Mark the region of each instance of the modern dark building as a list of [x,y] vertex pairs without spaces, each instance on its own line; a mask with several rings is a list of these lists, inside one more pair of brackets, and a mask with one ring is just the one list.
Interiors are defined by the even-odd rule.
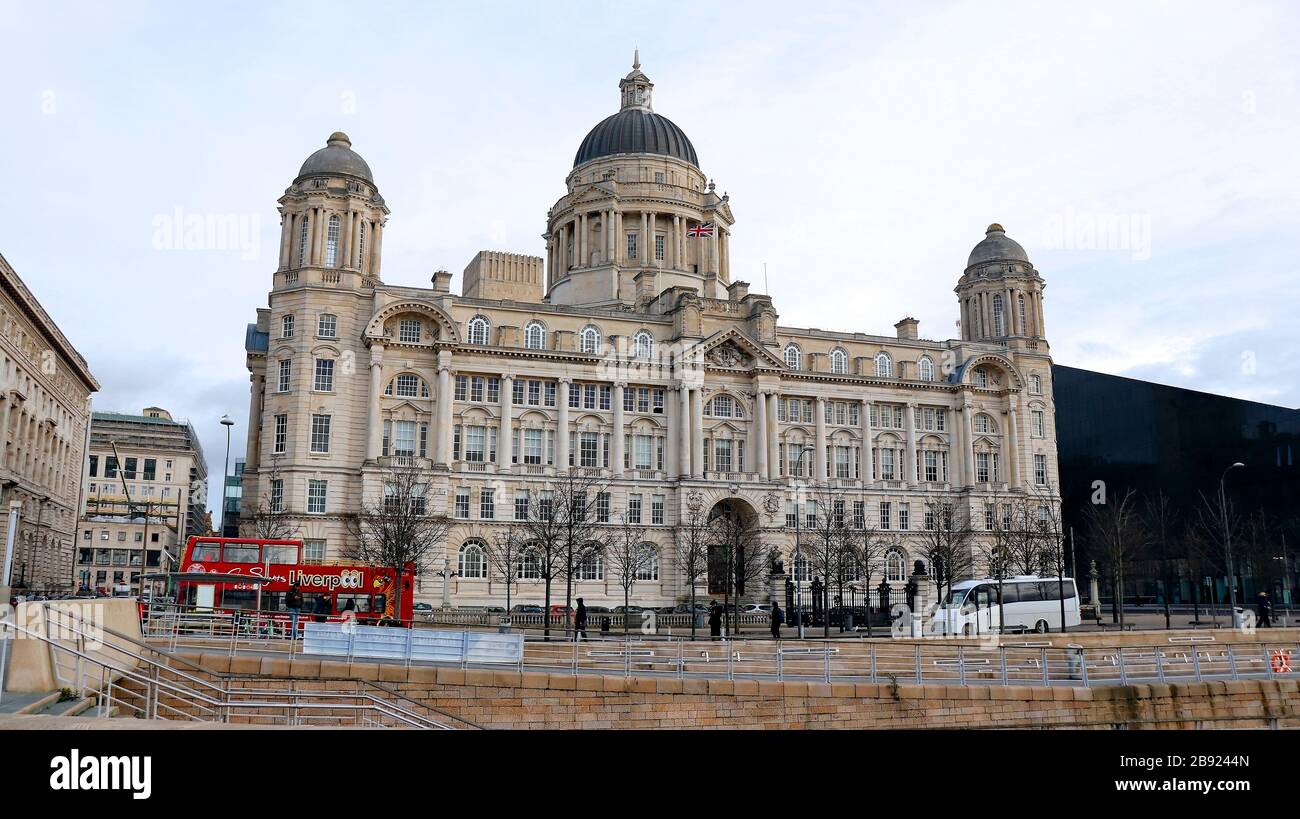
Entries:
[[242,481],[246,461],[242,458],[237,458],[234,465],[234,474],[225,476],[222,518],[222,536],[233,538],[239,536],[240,505],[242,496]]
[[1100,480],[1109,499],[1119,500],[1129,488],[1136,492],[1139,510],[1163,491],[1175,513],[1168,545],[1161,549],[1149,531],[1145,540],[1151,541],[1126,569],[1125,599],[1130,602],[1164,602],[1167,587],[1170,603],[1223,602],[1228,594],[1221,550],[1197,542],[1197,520],[1205,505],[1201,494],[1215,500],[1224,471],[1236,461],[1246,465],[1227,474],[1224,491],[1241,524],[1234,528],[1234,563],[1239,601],[1253,602],[1258,592],[1267,591],[1275,602],[1288,603],[1298,595],[1296,550],[1300,549],[1300,411],[1054,364],[1053,375],[1063,514],[1068,539],[1072,530],[1076,545],[1075,568],[1085,584],[1090,560],[1098,561],[1103,601],[1113,597],[1104,556],[1089,542],[1085,511]]

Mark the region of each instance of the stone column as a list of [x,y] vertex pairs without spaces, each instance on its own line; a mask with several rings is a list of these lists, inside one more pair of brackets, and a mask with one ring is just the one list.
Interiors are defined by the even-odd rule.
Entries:
[[358,214],[350,212],[343,212],[340,221],[340,233],[339,242],[336,254],[336,267],[341,268],[349,267],[351,263],[351,257],[353,246],[353,234],[354,220]]
[[701,390],[697,388],[690,391],[690,400],[692,435],[692,474],[699,479],[704,477],[704,445],[703,406]]
[[721,267],[720,276],[723,281],[729,281],[729,234],[723,234],[721,237]]
[[514,374],[504,374],[501,379],[500,400],[500,414],[497,453],[498,457],[498,470],[504,472],[512,466],[512,436],[513,390]]
[[1008,410],[1006,435],[1004,437],[1006,455],[1005,460],[1008,470],[1007,478],[1010,488],[1014,489],[1020,487],[1020,451],[1018,447],[1018,415],[1016,405],[1017,395],[1013,394],[1010,399],[1010,405]]
[[754,447],[756,470],[760,480],[769,480],[768,454],[767,393],[763,391],[757,391],[756,404],[754,415]]
[[713,233],[710,239],[710,252],[711,256],[710,263],[710,272],[718,273],[720,276],[719,252],[721,227],[715,216]]
[[552,285],[566,274],[568,267],[568,227],[566,223],[559,228],[559,244],[556,254],[556,271],[552,277]]
[[605,235],[605,250],[603,262],[608,265],[613,263],[615,249],[614,230],[614,211],[611,207],[605,214],[603,228]]
[[324,266],[324,248],[326,239],[328,215],[324,208],[316,208],[315,229],[313,247],[313,265],[318,266]]
[[679,425],[678,434],[679,475],[684,478],[692,475],[691,464],[692,437],[690,420],[692,416],[689,399],[689,388],[683,384],[678,386],[679,396]]
[[910,402],[905,408],[906,456],[907,463],[905,469],[900,470],[900,477],[910,482],[914,486],[919,480],[916,467],[916,440],[915,417],[916,405]]
[[381,221],[375,220],[374,227],[373,247],[371,253],[371,261],[368,271],[368,275],[377,278],[380,274],[381,255],[382,251],[383,225]]
[[451,356],[449,352],[439,353],[437,405],[438,420],[437,429],[436,463],[446,467],[450,466],[452,456],[453,422],[452,404],[454,399],[451,383]]
[[780,394],[775,392],[768,396],[766,405],[767,421],[768,473],[767,478],[771,480],[777,480],[781,478],[780,471],[780,454],[779,449],[781,445],[777,416],[778,401],[782,400]]
[[640,245],[638,249],[639,260],[642,266],[648,266],[650,257],[648,247],[650,243],[648,238],[649,228],[649,213],[645,211],[641,211],[641,220]]
[[[384,389],[382,366],[385,347],[381,344],[373,344],[371,348],[370,361],[370,389],[368,405],[368,441],[366,458],[372,462],[382,456],[382,436],[381,397]],[[439,403],[442,401],[442,386],[440,381]]]
[[289,251],[292,241],[293,214],[289,213],[285,213],[282,218],[282,237],[280,249],[280,256],[279,269],[284,270],[288,265],[289,255]]
[[612,474],[616,477],[622,476],[624,472],[624,439],[625,435],[624,422],[624,400],[626,386],[624,382],[615,382],[613,389],[613,421],[611,462]]
[[559,382],[559,391],[557,412],[556,457],[556,469],[567,470],[569,454],[569,395],[573,379],[563,378]]
[[590,263],[590,259],[588,243],[588,219],[585,212],[580,215],[579,241],[578,256],[579,256],[578,267],[588,267]]
[[874,464],[873,441],[873,435],[871,423],[871,405],[869,401],[863,400],[860,405],[860,423],[862,431],[862,448],[860,460],[861,479],[865,487],[870,488],[874,485],[873,474]]
[[969,401],[969,396],[966,396],[962,409],[962,425],[963,435],[962,454],[963,468],[965,475],[966,486],[973,487],[975,483],[975,471],[973,441],[973,409]]
[[825,413],[826,403],[824,398],[819,396],[815,400],[815,449],[813,461],[814,468],[813,477],[817,480],[827,480],[828,475],[826,451],[827,443],[827,437],[825,419]]
[[673,215],[670,241],[671,247],[671,264],[673,269],[682,269],[680,257],[680,249],[678,241],[681,219],[680,215]]

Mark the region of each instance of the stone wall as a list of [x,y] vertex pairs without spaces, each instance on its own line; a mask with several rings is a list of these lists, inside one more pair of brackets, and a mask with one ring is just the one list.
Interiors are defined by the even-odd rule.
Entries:
[[273,678],[379,679],[430,707],[487,728],[536,729],[615,728],[853,728],[857,729],[1115,727],[1172,728],[1300,728],[1300,680],[1251,680],[1087,688],[1010,686],[959,686],[823,683],[581,675],[422,667],[407,669],[396,665],[204,655],[197,659],[213,671]]

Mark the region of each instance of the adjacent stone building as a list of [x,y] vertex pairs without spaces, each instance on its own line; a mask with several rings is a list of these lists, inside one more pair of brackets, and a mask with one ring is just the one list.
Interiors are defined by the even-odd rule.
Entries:
[[[437,271],[427,289],[385,284],[381,260],[388,208],[368,165],[340,132],[307,159],[280,200],[283,235],[269,303],[246,334],[251,397],[242,521],[262,507],[285,510],[314,557],[334,557],[347,540],[347,516],[381,496],[387,466],[412,463],[427,471],[431,510],[456,517],[445,556],[452,605],[503,603],[504,590],[485,565],[482,544],[567,468],[590,470],[608,481],[610,519],[636,518],[660,557],[635,588],[636,603],[670,604],[688,595],[673,558],[687,498],[757,520],[765,546],[793,553],[796,485],[809,482],[844,493],[855,519],[901,535],[897,548],[865,584],[902,584],[915,556],[913,537],[929,522],[928,504],[965,506],[981,522],[993,496],[1039,497],[1054,506],[1057,482],[1050,359],[1043,323],[1043,281],[1021,246],[992,224],[963,267],[933,283],[955,280],[962,338],[923,339],[915,319],[903,318],[889,335],[784,326],[771,299],[731,276],[732,203],[708,178],[686,133],[652,108],[652,84],[638,64],[620,83],[620,107],[583,139],[559,199],[546,214],[543,257],[483,251],[465,269],[460,295],[451,293],[451,274]],[[623,600],[598,558],[577,572],[576,591],[590,604]],[[541,589],[526,563],[514,600],[540,601]],[[440,601],[444,581],[425,572],[419,592]],[[747,595],[765,601],[766,586]]]
[[[0,586],[11,585],[16,592],[28,594],[68,592],[74,581],[73,553],[81,496],[81,466],[85,458],[91,395],[100,388],[87,364],[9,264],[0,255],[0,354],[3,358],[0,385],[0,514],[3,518],[2,539],[9,530],[11,514],[19,515],[10,578],[0,577]],[[0,540],[0,560],[4,542]]]
[[80,537],[77,558],[78,587],[110,592],[123,585],[138,593],[143,572],[165,569],[179,556],[181,543],[190,536],[206,534],[207,465],[197,433],[188,422],[175,420],[166,409],[150,407],[137,414],[93,412],[90,443],[84,480],[86,487],[85,514],[79,522]]

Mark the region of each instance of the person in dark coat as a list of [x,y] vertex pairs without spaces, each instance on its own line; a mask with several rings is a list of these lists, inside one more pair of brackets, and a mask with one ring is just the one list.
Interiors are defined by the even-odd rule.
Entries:
[[298,621],[303,604],[303,596],[300,588],[298,584],[294,583],[290,588],[286,596],[286,608],[290,615],[290,625],[289,638],[297,637],[298,629]]
[[784,621],[784,614],[776,601],[773,601],[771,615],[771,630],[773,638],[777,640],[781,639],[781,635],[780,628]]
[[332,614],[330,603],[329,596],[325,594],[321,594],[316,597],[314,608],[315,621],[319,623],[323,623],[327,621],[327,615]]
[[711,638],[715,640],[721,637],[722,609],[715,600],[710,607],[709,619],[709,623]]
[[1272,605],[1266,592],[1260,592],[1257,598],[1257,625],[1260,627],[1271,627]]
[[588,636],[586,632],[588,615],[583,598],[577,598],[577,604],[574,616],[575,641],[580,638],[586,639]]

